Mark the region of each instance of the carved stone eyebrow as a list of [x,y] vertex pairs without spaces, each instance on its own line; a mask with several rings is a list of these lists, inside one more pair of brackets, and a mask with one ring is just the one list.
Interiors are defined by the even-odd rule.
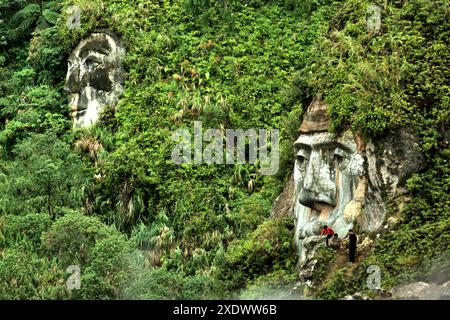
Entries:
[[301,142],[295,142],[294,144],[294,148],[297,149],[311,149],[311,145],[306,144]]
[[327,147],[332,148],[340,148],[347,152],[350,152],[350,148],[347,146],[337,141],[331,141],[333,142],[323,143],[319,143],[314,145],[314,147],[319,148]]
[[103,55],[107,55],[111,52],[108,50],[103,50],[99,48],[94,49],[96,50],[84,50],[80,51],[80,58],[83,59],[87,57],[90,54],[95,53],[93,54]]
[[323,142],[310,144],[306,144],[301,142],[295,142],[294,144],[294,148],[297,152],[298,149],[303,149],[310,150],[313,148],[322,148],[326,147],[331,148],[340,148],[347,152],[351,152],[351,148],[339,142],[335,141],[332,141],[328,142]]
[[80,48],[80,52],[79,54],[80,58],[84,58],[89,54],[93,52],[103,55],[107,55],[111,53],[112,49],[109,43],[106,39],[92,39],[86,43]]

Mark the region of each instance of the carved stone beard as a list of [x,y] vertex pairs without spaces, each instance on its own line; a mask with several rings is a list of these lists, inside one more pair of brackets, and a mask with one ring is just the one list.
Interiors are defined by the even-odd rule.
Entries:
[[116,105],[123,90],[123,71],[121,62],[124,54],[124,50],[120,45],[117,39],[108,32],[92,33],[88,38],[82,40],[70,55],[65,89],[69,94],[69,103],[73,120],[74,127],[85,127],[93,124],[98,121],[101,112],[106,105],[114,106]]
[[348,131],[338,137],[326,132],[302,134],[295,143],[297,155],[294,171],[294,182],[295,186],[294,197],[295,233],[294,239],[299,257],[299,264],[303,263],[308,257],[308,252],[314,253],[315,248],[322,239],[320,235],[323,225],[328,225],[341,237],[345,236],[352,227],[361,210],[364,201],[365,179],[361,177],[364,171],[363,167],[364,159],[358,152],[356,143],[351,132]]

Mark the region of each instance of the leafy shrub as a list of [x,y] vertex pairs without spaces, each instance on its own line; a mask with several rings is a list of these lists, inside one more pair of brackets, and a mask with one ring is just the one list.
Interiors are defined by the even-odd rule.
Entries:
[[57,267],[54,261],[50,261],[40,257],[34,252],[30,251],[30,246],[23,243],[19,246],[14,246],[9,248],[2,252],[0,262],[0,280],[2,284],[0,287],[0,299],[4,300],[43,299],[57,299],[62,298],[65,294],[65,286],[64,275]]
[[223,295],[223,287],[217,279],[206,275],[202,275],[186,276],[179,272],[169,271],[163,268],[151,270],[142,271],[135,282],[128,287],[125,292],[125,298],[129,299],[148,300],[170,300],[181,299],[185,300],[208,299],[220,299]]
[[296,300],[301,298],[299,289],[295,288],[295,283],[297,279],[297,272],[290,272],[283,270],[278,270],[269,274],[260,276],[248,284],[246,288],[240,293],[239,298],[242,299],[255,299],[262,300],[260,299],[276,300],[281,299],[285,300],[296,299]]
[[281,269],[292,269],[295,265],[295,256],[292,244],[292,221],[285,219],[275,220],[268,220],[258,226],[258,228],[243,239],[233,241],[228,247],[222,261],[220,261],[220,278],[226,281],[232,286],[236,288],[241,288],[245,286],[246,282],[255,279],[257,276],[265,274]]
[[19,242],[24,241],[31,243],[35,248],[39,248],[41,241],[41,234],[46,231],[52,222],[50,216],[47,214],[28,214],[23,216],[7,215],[0,218],[1,222],[0,221],[1,247],[9,247]]

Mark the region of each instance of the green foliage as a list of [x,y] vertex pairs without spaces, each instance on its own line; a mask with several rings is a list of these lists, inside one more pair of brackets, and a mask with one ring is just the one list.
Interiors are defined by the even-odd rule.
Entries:
[[328,247],[322,246],[318,248],[314,257],[317,261],[313,274],[312,279],[312,281],[316,283],[320,283],[326,276],[329,271],[329,267],[331,263],[335,261],[336,257],[336,253]]
[[132,248],[123,234],[120,234],[114,230],[107,237],[97,240],[94,247],[90,248],[86,248],[87,252],[87,260],[81,278],[82,288],[76,294],[85,299],[115,299],[119,298],[124,286],[129,282],[129,280],[137,270],[136,263],[140,257]]
[[33,245],[33,247],[38,248],[41,242],[41,234],[48,229],[51,224],[51,219],[49,215],[45,214],[28,214],[23,216],[7,215],[1,217],[0,228],[0,247],[11,247],[15,244],[23,241]]
[[165,212],[162,209],[156,218],[152,223],[150,228],[141,223],[134,228],[130,238],[130,241],[137,247],[142,250],[151,250],[157,259],[159,260],[154,262],[159,263],[162,255],[169,253],[173,248],[175,244],[175,240],[173,228],[168,227],[169,220]]
[[58,10],[60,7],[61,0],[45,1],[39,0],[28,4],[24,7],[15,13],[12,18],[12,22],[16,25],[19,32],[23,32],[33,27],[37,27],[39,29],[43,29],[55,24],[59,15]]
[[274,300],[283,299],[283,300],[290,299],[301,299],[300,292],[292,285],[297,281],[297,276],[296,272],[291,272],[283,270],[278,270],[269,274],[265,274],[260,276],[250,283],[240,294],[239,298],[247,300],[250,299],[276,299]]
[[[385,286],[427,275],[435,264],[445,271],[437,257],[448,250],[449,176],[448,122],[449,116],[448,0],[377,1],[277,0],[214,1],[204,0],[159,1],[131,0],[102,1],[98,0],[48,1],[0,0],[0,245],[0,283],[0,297],[13,299],[66,298],[198,299],[239,296],[224,289],[243,290],[241,297],[282,296],[296,278],[293,270],[296,257],[291,245],[293,222],[286,220],[267,221],[271,206],[292,170],[292,147],[304,108],[316,94],[322,94],[329,105],[333,131],[352,129],[372,138],[398,126],[409,126],[415,129],[429,163],[426,169],[409,180],[408,187],[414,197],[403,211],[404,221],[394,232],[384,235],[351,280],[343,269],[318,291],[318,297],[336,299],[362,288],[368,263],[382,266]],[[124,63],[128,79],[116,113],[110,105],[102,115],[102,122],[92,128],[72,131],[63,87],[67,53],[87,34],[103,27],[114,31],[121,37],[127,49]],[[171,132],[182,127],[192,131],[193,121],[202,121],[204,128],[280,128],[281,138],[280,170],[276,177],[261,177],[258,165],[215,166],[201,165],[174,165],[170,160],[172,147]],[[69,294],[64,290],[65,268],[73,263],[82,266],[82,289]],[[382,8],[382,29],[377,33],[366,30],[366,7],[376,4]],[[73,4],[81,7],[81,28],[67,29],[67,11],[61,9]],[[319,252],[318,279],[327,273],[330,251]],[[157,257],[155,264],[141,261],[151,252]]]
[[296,259],[292,245],[292,221],[285,219],[278,219],[276,220],[268,220],[258,226],[259,227],[242,240],[236,240],[230,243],[224,256],[218,261],[220,268],[219,277],[229,283],[233,289],[245,287],[246,281],[255,279],[258,276],[282,269],[293,270]]
[[[298,137],[298,129],[300,126],[300,119],[302,119],[303,111],[302,105],[295,104],[295,98],[291,97],[292,101],[294,104],[292,111],[288,114],[282,126],[280,142],[280,169],[277,175],[278,179],[286,180],[289,175],[292,171],[294,164],[294,157],[292,156],[294,153],[293,143]],[[296,94],[295,92],[291,92],[290,95],[295,96]]]
[[[67,63],[65,57],[66,53],[65,48],[61,46],[58,27],[55,26],[36,31],[33,38],[31,39],[28,57],[30,64],[37,73],[37,81],[52,84],[54,89],[57,89],[59,94],[61,91],[61,79],[63,79],[65,75]],[[60,99],[59,103],[56,109],[51,110],[60,113],[68,113],[68,109],[65,99]],[[64,93],[62,97],[66,98]]]
[[0,213],[6,213],[17,214],[29,212],[46,212],[51,215],[57,215],[60,207],[78,207],[80,202],[82,186],[89,183],[90,170],[81,160],[79,156],[72,152],[69,144],[56,136],[52,131],[41,134],[32,134],[14,147],[15,160],[7,164],[0,176],[0,188],[1,192],[0,203]]
[[333,279],[331,283],[326,286],[321,288],[315,293],[314,297],[318,299],[334,300],[341,299],[347,295],[353,293],[357,291],[359,287],[359,282],[357,282],[355,287],[355,281],[345,273],[347,269],[341,269],[336,271],[333,275]]
[[260,193],[254,193],[245,198],[237,200],[233,205],[234,207],[227,216],[230,221],[232,221],[233,225],[237,231],[237,236],[240,238],[244,236],[250,232],[256,229],[258,225],[260,225],[268,215],[270,211],[272,203],[271,199],[266,197]]
[[180,273],[167,271],[163,269],[155,269],[140,273],[138,276],[138,280],[126,289],[125,297],[129,299],[152,300],[158,300],[162,299],[169,300],[174,300],[179,297],[184,277]]
[[0,260],[0,280],[2,284],[0,287],[0,299],[4,300],[21,299],[39,299],[57,299],[63,296],[65,287],[64,276],[62,272],[57,269],[55,263],[39,257],[36,253],[30,251],[25,245],[18,247],[12,247],[2,252],[2,256]]
[[151,300],[197,300],[218,299],[223,298],[223,287],[219,281],[211,276],[203,275],[186,276],[181,273],[170,271],[163,269],[146,270],[140,274],[138,279],[127,288],[124,297],[128,299]]
[[57,257],[60,264],[64,269],[70,265],[79,265],[84,268],[88,262],[90,253],[96,245],[99,240],[118,233],[113,227],[105,225],[97,217],[90,217],[74,211],[56,220],[48,230],[42,237],[42,246],[45,253],[48,257]]
[[56,259],[59,268],[64,270],[71,265],[79,265],[81,272],[81,288],[73,292],[71,298],[80,299],[117,299],[127,284],[131,280],[140,264],[141,256],[129,242],[126,236],[117,231],[114,227],[108,226],[99,221],[96,217],[89,217],[77,212],[68,213],[55,221],[51,227],[42,235],[42,249],[46,257]]
[[[379,1],[371,2],[360,0],[343,2],[333,18],[334,24],[329,32],[320,37],[310,63],[301,72],[301,88],[309,94],[309,99],[317,93],[323,94],[332,118],[332,128],[337,131],[350,127],[369,136],[377,135],[396,126],[414,124],[420,130],[426,129],[424,118],[429,116],[438,126],[448,116],[449,108],[445,98],[448,94],[448,75],[445,71],[448,64],[448,56],[441,51],[448,47],[448,3],[444,1],[400,1],[389,4]],[[369,5],[379,5],[382,10],[382,27],[378,33],[368,31],[366,24],[366,11]],[[441,115],[429,115],[430,105],[435,105]],[[443,70],[436,73],[430,70]],[[426,16],[418,12],[427,12]]]

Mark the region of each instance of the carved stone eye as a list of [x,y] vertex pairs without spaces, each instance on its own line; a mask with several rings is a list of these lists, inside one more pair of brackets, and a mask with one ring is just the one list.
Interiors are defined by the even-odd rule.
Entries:
[[301,165],[306,161],[306,158],[300,155],[297,155],[296,159],[298,164]]
[[87,58],[89,59],[86,59],[84,64],[87,69],[92,69],[96,67],[100,64],[99,62],[91,58]]
[[346,154],[346,152],[342,149],[338,147],[334,149],[333,154],[333,161],[337,162],[337,164],[343,163],[342,162]]
[[303,165],[306,164],[308,160],[308,156],[306,152],[303,150],[301,149],[297,152],[296,157],[296,162],[297,166],[301,169],[305,166]]

